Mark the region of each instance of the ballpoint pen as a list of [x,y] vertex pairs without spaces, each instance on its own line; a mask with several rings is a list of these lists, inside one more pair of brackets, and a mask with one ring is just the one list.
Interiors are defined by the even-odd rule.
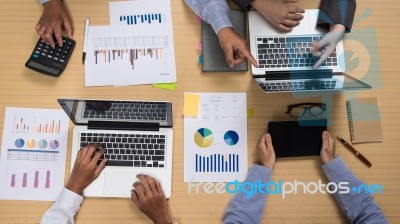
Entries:
[[89,18],[86,18],[85,21],[84,37],[83,51],[82,60],[83,65],[85,63],[86,53],[87,40],[89,32],[89,22],[90,22]]
[[359,158],[363,163],[369,167],[373,166],[372,165],[366,158],[353,147],[343,139],[340,137],[336,136],[339,141],[348,149],[355,154],[355,156]]

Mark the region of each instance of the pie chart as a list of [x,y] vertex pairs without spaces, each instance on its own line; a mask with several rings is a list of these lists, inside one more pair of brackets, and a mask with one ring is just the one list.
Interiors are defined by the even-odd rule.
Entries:
[[31,139],[27,140],[26,144],[28,148],[34,148],[36,145],[36,141],[34,139]]
[[57,149],[59,146],[59,142],[56,140],[54,140],[50,142],[50,148],[53,149]]
[[238,143],[239,139],[239,135],[237,134],[238,133],[232,130],[227,131],[224,135],[224,139],[225,143],[231,146],[236,145]]
[[202,148],[206,148],[212,145],[213,141],[213,135],[212,131],[206,128],[201,128],[197,130],[194,135],[194,140],[196,144],[197,145]]
[[22,148],[24,146],[25,142],[22,138],[20,138],[15,141],[15,146],[18,148]]
[[43,139],[44,140],[40,140],[38,143],[39,148],[41,149],[45,149],[47,147],[48,143],[47,141]]

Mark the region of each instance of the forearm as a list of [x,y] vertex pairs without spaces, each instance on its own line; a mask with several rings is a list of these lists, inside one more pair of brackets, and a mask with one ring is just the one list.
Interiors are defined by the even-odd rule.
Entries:
[[343,24],[346,28],[346,32],[350,32],[353,22],[356,9],[356,0],[321,0],[319,17],[318,19],[317,26],[324,29],[329,30],[332,25],[338,24]]
[[[261,218],[264,208],[266,200],[268,196],[267,192],[262,193],[258,192],[250,197],[242,191],[242,192],[235,195],[228,204],[223,216],[223,223],[260,223]],[[271,169],[261,166],[257,165],[253,165],[248,174],[246,178],[245,182],[253,183],[260,181],[265,184],[271,181],[272,171]]]
[[65,188],[61,192],[54,204],[48,209],[42,218],[41,222],[42,224],[63,223],[74,223],[74,217],[78,210],[83,200],[83,197]]
[[364,184],[361,180],[357,179],[351,172],[344,162],[340,157],[336,157],[335,159],[328,163],[322,166],[323,170],[327,177],[329,181],[338,184],[341,182],[348,182],[349,192],[347,193],[342,193],[340,194],[338,190],[334,195],[337,202],[342,211],[351,223],[387,223],[387,222],[382,212],[378,206],[373,200],[373,196],[369,193],[354,191],[352,190],[353,186],[357,187]]
[[186,4],[203,20],[211,25],[216,34],[223,28],[229,27],[233,27],[233,26],[229,18],[229,8],[225,0],[185,0]]

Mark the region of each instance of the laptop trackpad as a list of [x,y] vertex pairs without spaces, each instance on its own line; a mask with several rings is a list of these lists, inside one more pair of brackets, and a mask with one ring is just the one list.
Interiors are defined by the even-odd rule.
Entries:
[[105,177],[104,186],[104,194],[107,195],[114,195],[129,196],[130,198],[133,183],[137,181],[136,177],[137,173],[132,171],[114,170],[105,170],[104,179]]

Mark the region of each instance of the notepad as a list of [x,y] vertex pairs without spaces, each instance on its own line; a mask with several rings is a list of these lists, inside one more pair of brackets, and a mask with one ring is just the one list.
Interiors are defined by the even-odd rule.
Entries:
[[370,98],[365,98],[347,99],[347,107],[348,115],[350,130],[350,135],[352,143],[380,142],[383,141],[383,137],[381,121],[377,97],[368,97]]
[[186,93],[184,95],[184,102],[183,115],[186,117],[197,117],[199,108],[200,95],[196,94]]

